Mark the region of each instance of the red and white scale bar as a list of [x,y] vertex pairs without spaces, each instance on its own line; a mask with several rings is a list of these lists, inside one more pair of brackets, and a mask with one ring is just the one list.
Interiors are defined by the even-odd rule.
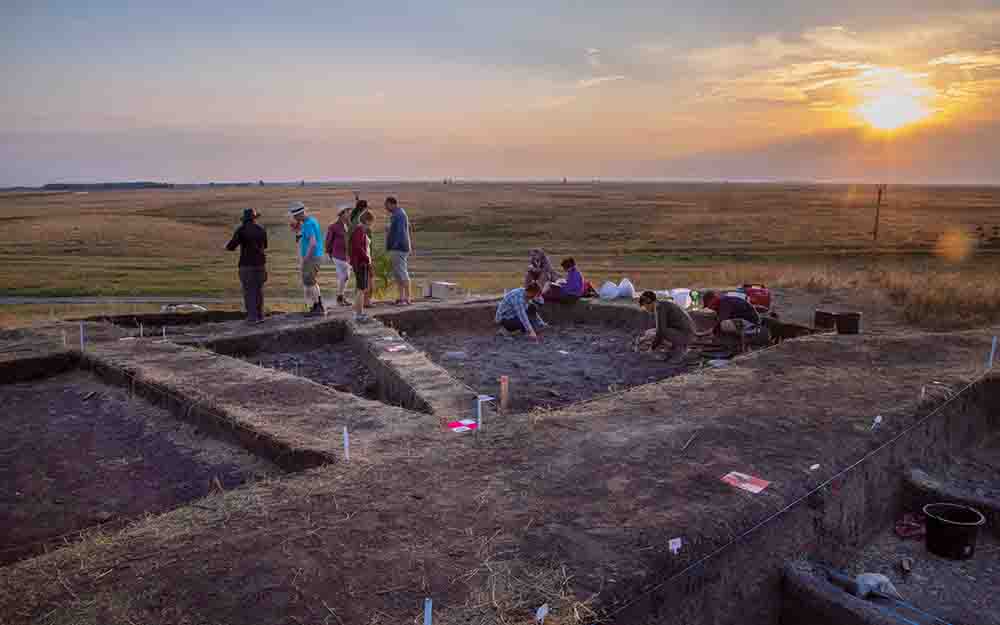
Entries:
[[721,478],[721,480],[735,487],[754,494],[757,494],[766,489],[770,482],[757,477],[734,471],[727,474]]
[[454,432],[459,433],[472,431],[478,428],[476,420],[472,419],[465,419],[448,423],[447,426]]

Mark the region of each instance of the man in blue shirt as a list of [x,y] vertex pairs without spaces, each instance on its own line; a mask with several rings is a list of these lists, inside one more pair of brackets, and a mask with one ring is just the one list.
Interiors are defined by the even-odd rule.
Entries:
[[411,304],[410,289],[410,277],[408,271],[408,257],[412,250],[412,234],[407,215],[393,196],[386,198],[384,205],[391,218],[386,233],[386,248],[391,260],[393,277],[397,284],[399,293],[399,297],[396,303],[402,305],[407,305]]
[[509,332],[525,332],[532,340],[539,341],[534,325],[544,329],[547,325],[538,314],[536,306],[533,302],[541,293],[541,287],[536,283],[531,283],[527,287],[515,289],[506,294],[498,306],[495,317],[495,322]]
[[310,307],[307,316],[323,316],[325,312],[318,283],[318,276],[324,253],[324,240],[321,228],[317,220],[313,217],[308,215],[305,205],[301,202],[294,202],[290,205],[289,214],[300,227],[299,250],[301,262],[301,272],[306,306]]

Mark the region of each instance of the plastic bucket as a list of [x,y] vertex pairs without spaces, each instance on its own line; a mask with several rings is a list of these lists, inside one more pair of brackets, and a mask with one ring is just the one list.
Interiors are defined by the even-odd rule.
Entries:
[[859,334],[861,330],[861,313],[857,312],[851,312],[849,313],[838,313],[836,316],[836,328],[838,334]]
[[932,553],[949,559],[962,560],[971,558],[974,554],[979,528],[985,524],[985,518],[979,511],[963,505],[944,503],[932,503],[924,506],[923,511],[926,516],[926,548]]
[[820,310],[815,310],[814,315],[814,326],[816,329],[827,330],[833,330],[836,326],[836,313],[830,311]]
[[682,308],[689,308],[692,302],[690,289],[684,288],[677,288],[670,291],[671,296],[675,303]]

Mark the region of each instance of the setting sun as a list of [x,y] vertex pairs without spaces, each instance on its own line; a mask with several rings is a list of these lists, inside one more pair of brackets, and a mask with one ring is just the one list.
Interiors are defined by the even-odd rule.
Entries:
[[930,116],[933,111],[926,103],[932,94],[931,89],[918,83],[913,75],[894,69],[878,69],[866,74],[867,83],[863,93],[863,103],[855,109],[855,113],[874,128],[881,130],[894,130],[920,121]]

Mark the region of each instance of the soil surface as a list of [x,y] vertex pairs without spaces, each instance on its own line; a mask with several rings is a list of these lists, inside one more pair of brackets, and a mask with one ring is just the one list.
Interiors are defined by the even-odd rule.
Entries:
[[985,499],[1000,501],[1000,432],[986,439],[983,443],[963,454],[954,457],[952,462],[941,472],[943,477],[968,492]]
[[681,365],[670,365],[663,361],[664,353],[636,353],[632,348],[636,331],[593,325],[549,326],[541,332],[542,341],[537,344],[522,335],[509,336],[499,332],[467,330],[457,332],[419,335],[407,339],[457,378],[476,391],[498,397],[500,375],[509,376],[512,412],[522,412],[537,408],[553,408],[592,398],[596,396],[663,379],[700,367],[700,358],[693,352]]
[[277,468],[239,448],[202,435],[197,428],[140,399],[130,401],[126,390],[106,385],[89,374],[77,371],[34,382],[0,386],[4,417],[0,422],[0,509],[0,565],[48,549],[78,531],[95,525],[121,526],[130,518],[171,509],[185,502],[205,496],[215,488],[229,489],[254,479],[281,474]]
[[287,352],[260,352],[242,360],[268,368],[280,370],[309,379],[342,392],[350,393],[368,399],[377,399],[376,377],[363,362],[357,351],[344,341],[325,345],[319,348],[307,351]]
[[[903,540],[890,530],[869,545],[850,573],[857,574],[862,572],[879,573],[888,577],[906,602],[953,625],[1000,625],[1000,603],[996,599],[996,580],[1000,579],[1000,542],[987,531],[980,531],[975,554],[971,559],[963,561],[945,559],[927,551],[923,538]],[[913,558],[913,570],[908,574],[903,573],[900,564],[904,558]]]

